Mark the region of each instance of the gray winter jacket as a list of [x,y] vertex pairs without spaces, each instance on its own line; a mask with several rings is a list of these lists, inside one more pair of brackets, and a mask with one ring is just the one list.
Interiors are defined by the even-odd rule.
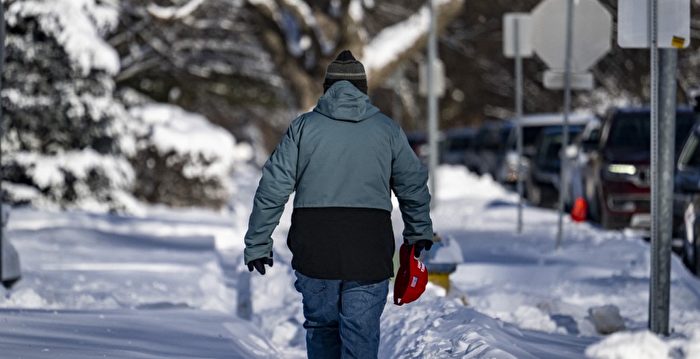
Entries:
[[433,240],[432,222],[429,215],[430,195],[427,187],[428,171],[413,152],[402,129],[370,103],[368,96],[360,91],[348,81],[339,81],[328,89],[312,112],[303,114],[293,121],[279,144],[263,167],[261,179],[257,190],[246,236],[244,258],[246,263],[258,258],[271,256],[272,244],[271,234],[278,223],[291,193],[296,191],[294,207],[350,207],[373,208],[391,211],[390,191],[393,190],[398,200],[405,227],[403,233],[404,238],[409,244],[422,239]]

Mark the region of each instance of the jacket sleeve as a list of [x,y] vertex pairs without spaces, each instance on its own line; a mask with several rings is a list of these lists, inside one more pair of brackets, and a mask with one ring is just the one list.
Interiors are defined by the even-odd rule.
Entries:
[[289,197],[296,187],[297,162],[298,154],[297,140],[294,128],[296,120],[288,129],[282,139],[265,164],[262,170],[262,176],[255,194],[252,212],[249,219],[248,229],[245,238],[244,260],[246,264],[255,259],[267,257],[272,257],[272,250],[273,242],[271,236],[279,221]]
[[412,244],[419,240],[433,240],[433,230],[430,215],[430,208],[431,196],[427,187],[428,173],[427,169],[421,162],[411,148],[403,129],[399,128],[393,139],[392,147],[392,164],[391,187],[398,199],[404,225],[403,237],[405,242]]

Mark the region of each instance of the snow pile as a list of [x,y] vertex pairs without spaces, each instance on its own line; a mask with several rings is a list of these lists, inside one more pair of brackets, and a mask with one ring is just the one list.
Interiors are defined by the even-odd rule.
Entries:
[[653,359],[676,358],[696,359],[700,358],[700,330],[695,331],[691,336],[687,338],[674,335],[669,339],[663,339],[647,330],[634,332],[624,332],[616,333],[593,345],[589,346],[586,350],[586,354],[589,358],[598,359]]
[[652,333],[648,331],[640,331],[642,332],[630,333],[626,332],[613,334],[602,341],[586,349],[586,355],[592,358],[601,359],[660,359],[669,358],[670,346]]
[[570,338],[560,335],[546,335],[521,329],[494,319],[464,306],[459,300],[443,298],[428,290],[419,301],[400,307],[388,305],[382,318],[382,344],[379,357],[386,358],[516,358],[522,359],[531,358],[572,358],[580,356],[577,352],[591,340],[584,338]]
[[[569,336],[599,338],[599,332],[610,332],[626,328],[636,332],[647,327],[649,284],[649,245],[640,238],[617,231],[604,231],[587,223],[577,224],[566,220],[563,247],[555,250],[557,215],[554,211],[528,207],[524,208],[524,232],[516,234],[517,198],[504,190],[488,176],[478,177],[457,166],[440,167],[437,176],[437,203],[432,215],[435,229],[443,236],[458,241],[464,261],[450,278],[456,293],[461,293],[470,307],[490,316],[518,326],[543,332],[565,334]],[[672,264],[671,301],[671,328],[675,337],[661,342],[685,353],[700,329],[700,281],[690,275],[677,257]]]

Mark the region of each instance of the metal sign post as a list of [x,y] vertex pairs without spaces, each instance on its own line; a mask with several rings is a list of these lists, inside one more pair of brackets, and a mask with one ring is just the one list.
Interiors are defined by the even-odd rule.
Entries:
[[651,259],[649,317],[649,329],[658,334],[669,335],[671,247],[673,209],[675,146],[676,87],[677,49],[686,48],[690,43],[690,0],[649,0],[642,2],[635,0],[619,0],[618,11],[618,44],[623,48],[650,48],[650,54],[651,185]]
[[515,113],[517,144],[518,161],[517,166],[517,190],[519,198],[517,209],[517,225],[516,229],[517,233],[522,233],[523,229],[524,183],[523,160],[523,142],[522,125],[521,121],[523,114],[523,80],[522,61],[523,57],[528,57],[532,56],[531,35],[531,19],[529,14],[517,13],[509,13],[504,16],[504,55],[507,57],[514,57],[515,61]]
[[436,176],[438,164],[438,112],[437,95],[435,85],[435,67],[437,56],[437,36],[436,32],[437,10],[434,0],[429,0],[430,6],[430,22],[428,48],[428,68],[427,72],[428,98],[428,129],[429,151],[429,170],[430,188],[432,195],[431,207],[435,207],[437,200]]
[[564,204],[568,187],[567,185],[568,181],[566,179],[568,160],[566,152],[569,142],[569,116],[571,104],[571,63],[573,43],[573,23],[574,19],[573,14],[574,4],[574,0],[568,0],[567,7],[567,22],[566,33],[565,56],[564,83],[564,99],[562,144],[560,154],[559,200],[558,207],[559,211],[557,232],[556,245],[556,250],[561,247],[563,232]]
[[658,0],[650,0],[650,26],[652,79],[651,158],[652,187],[651,202],[652,218],[651,231],[652,239],[650,300],[649,329],[657,334],[669,335],[671,245],[673,210],[673,188],[675,136],[676,88],[675,74],[677,58],[675,49],[658,49]]
[[655,192],[652,197],[652,258],[651,262],[652,274],[649,329],[658,334],[669,335],[669,327],[671,260],[674,184],[676,108],[676,79],[677,49],[657,49],[660,69],[659,73],[657,114],[658,118],[652,125],[653,131],[657,139],[652,149],[656,152],[652,156],[652,168],[654,188]]
[[522,69],[522,57],[520,51],[520,41],[519,37],[520,29],[520,19],[514,19],[514,27],[513,31],[514,35],[515,61],[515,72],[516,76],[515,91],[515,103],[517,127],[517,150],[518,154],[517,171],[517,191],[519,197],[517,215],[517,226],[516,231],[520,234],[523,230],[523,208],[524,204],[523,193],[524,188],[523,175],[523,132],[521,120],[523,115],[522,92],[523,92],[522,85],[523,80]]

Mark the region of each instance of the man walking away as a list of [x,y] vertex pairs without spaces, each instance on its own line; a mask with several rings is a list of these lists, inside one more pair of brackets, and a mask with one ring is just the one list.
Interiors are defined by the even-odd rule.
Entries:
[[297,278],[295,288],[302,294],[308,358],[376,358],[378,353],[380,317],[387,299],[388,281],[394,272],[392,259],[395,248],[390,216],[392,208],[390,193],[392,189],[398,199],[404,225],[404,242],[415,246],[416,255],[432,246],[433,230],[429,214],[430,196],[426,183],[428,176],[426,169],[413,152],[401,127],[371,104],[367,94],[367,80],[363,65],[354,58],[350,51],[343,51],[327,68],[323,94],[313,111],[303,114],[293,121],[281,141],[264,166],[245,238],[244,260],[249,269],[265,274],[265,265],[273,266],[271,233],[277,225],[289,196],[295,191],[294,209],[287,244],[293,254],[292,265]]

